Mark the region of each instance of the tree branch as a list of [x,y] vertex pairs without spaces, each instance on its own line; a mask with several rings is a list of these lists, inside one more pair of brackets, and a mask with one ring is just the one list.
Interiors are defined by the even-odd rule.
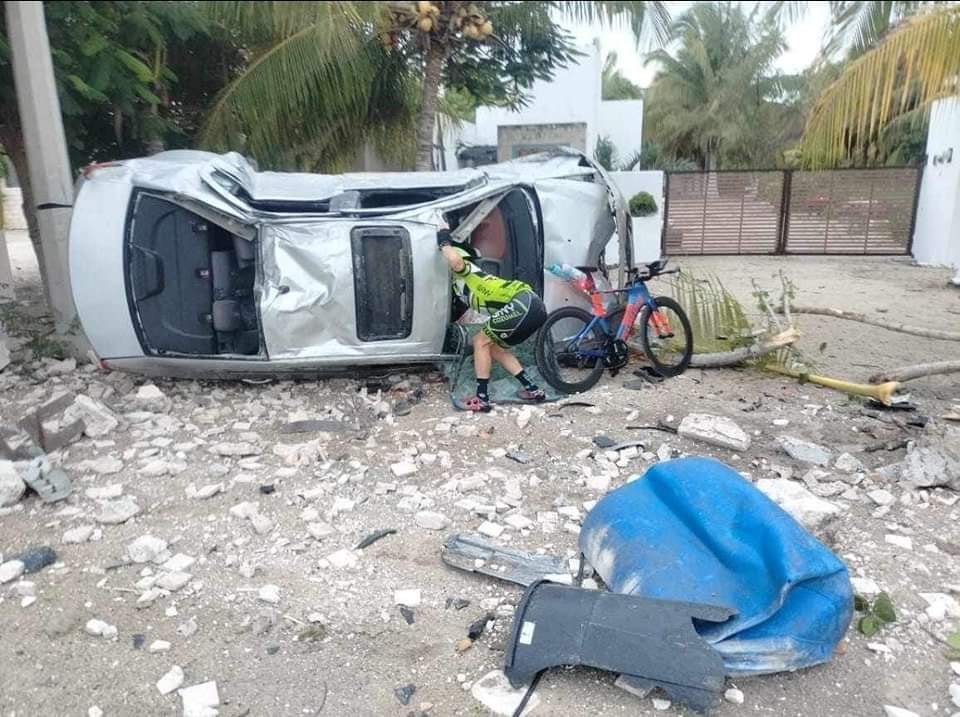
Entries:
[[[903,333],[936,339],[955,341],[960,341],[960,333],[935,329],[920,328],[904,324],[898,324],[882,319],[877,319],[861,314],[833,308],[802,306],[793,306],[791,310],[795,313],[822,315],[859,322]],[[784,308],[777,308],[778,313],[784,313]]]
[[868,379],[872,383],[881,383],[889,381],[905,381],[927,376],[958,372],[960,372],[960,360],[952,360],[924,364],[920,364],[896,368],[875,374]]
[[693,355],[691,361],[691,367],[700,368],[709,368],[731,366],[769,354],[793,343],[800,338],[800,333],[797,329],[790,327],[784,331],[750,346],[739,348],[731,351]]

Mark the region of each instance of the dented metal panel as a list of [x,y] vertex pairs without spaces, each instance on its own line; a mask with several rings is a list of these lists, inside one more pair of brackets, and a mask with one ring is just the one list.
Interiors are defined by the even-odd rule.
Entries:
[[[426,224],[372,221],[361,224],[347,220],[322,221],[261,226],[261,254],[260,313],[264,338],[269,358],[328,358],[422,353],[440,354],[449,313],[449,271],[436,249],[435,227]],[[412,329],[409,338],[365,341],[358,336],[351,231],[359,226],[403,228],[409,235],[414,278]]]

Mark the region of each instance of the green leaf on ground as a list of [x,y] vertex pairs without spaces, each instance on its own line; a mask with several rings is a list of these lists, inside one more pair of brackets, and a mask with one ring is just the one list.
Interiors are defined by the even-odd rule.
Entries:
[[880,592],[874,602],[873,612],[878,619],[886,623],[890,623],[895,622],[897,618],[893,605],[892,600],[886,592]]
[[858,629],[863,635],[869,638],[876,634],[879,630],[881,624],[877,617],[871,614],[868,614],[860,619],[858,623]]

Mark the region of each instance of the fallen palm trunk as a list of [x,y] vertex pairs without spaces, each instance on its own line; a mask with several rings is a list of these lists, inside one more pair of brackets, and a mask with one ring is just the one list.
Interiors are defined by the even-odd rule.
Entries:
[[[899,324],[853,312],[831,308],[794,305],[790,307],[790,312],[797,313],[821,315],[859,322],[903,333],[936,339],[956,341],[960,341],[960,333],[911,326],[906,324]],[[783,309],[778,307],[776,312],[783,313]]]
[[877,385],[871,384],[862,384],[801,372],[793,371],[779,367],[772,366],[768,369],[797,379],[803,382],[808,382],[852,394],[872,398],[887,406],[892,405],[894,395],[900,387],[899,383],[894,380]]
[[874,383],[879,383],[887,381],[905,381],[922,377],[956,372],[960,372],[960,361],[955,360],[899,367],[870,376],[869,382]]
[[709,368],[730,366],[761,357],[779,350],[794,343],[801,336],[798,330],[792,327],[771,337],[762,340],[755,344],[725,352],[698,354],[693,354],[690,366],[697,368]]

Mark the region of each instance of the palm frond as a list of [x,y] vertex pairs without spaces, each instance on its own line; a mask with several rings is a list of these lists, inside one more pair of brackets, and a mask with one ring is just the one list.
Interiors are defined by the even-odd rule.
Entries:
[[632,32],[636,41],[639,46],[654,42],[660,45],[666,44],[670,39],[671,17],[667,4],[659,0],[601,0],[581,2],[569,0],[556,2],[552,4],[565,15],[579,23],[587,23],[596,22],[606,27],[628,27]]
[[714,353],[731,350],[753,343],[753,329],[740,303],[723,285],[716,275],[699,276],[687,271],[681,271],[672,282],[671,294],[685,309],[691,324],[695,353]]
[[877,47],[854,61],[818,99],[807,121],[803,143],[804,163],[809,166],[828,167],[853,154],[863,151],[892,119],[908,110],[928,105],[934,101],[957,93],[960,74],[960,5],[946,5],[916,15],[891,34]]
[[831,27],[824,47],[826,56],[834,55],[844,47],[849,46],[855,56],[878,44],[897,22],[916,11],[924,3],[916,0],[831,0]]

